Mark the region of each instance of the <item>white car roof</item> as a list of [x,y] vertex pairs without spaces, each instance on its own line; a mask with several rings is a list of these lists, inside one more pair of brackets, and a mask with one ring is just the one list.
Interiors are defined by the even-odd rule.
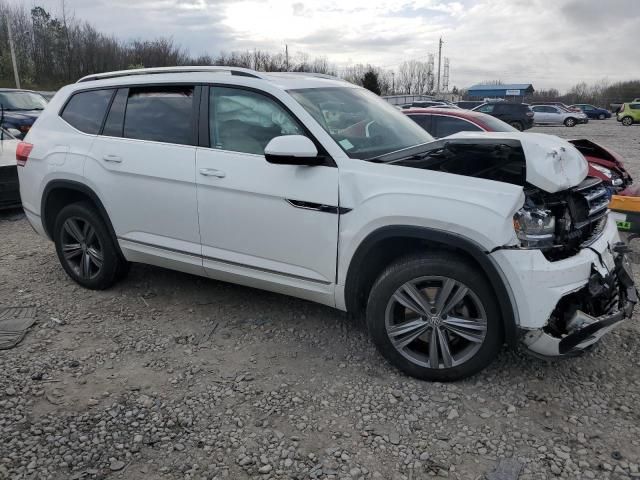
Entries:
[[74,90],[103,86],[115,86],[184,82],[207,83],[216,82],[258,86],[264,82],[283,90],[306,88],[339,87],[358,87],[336,77],[321,74],[302,72],[259,72],[245,68],[218,66],[187,66],[183,67],[169,67],[126,70],[89,75],[80,79],[74,86]]

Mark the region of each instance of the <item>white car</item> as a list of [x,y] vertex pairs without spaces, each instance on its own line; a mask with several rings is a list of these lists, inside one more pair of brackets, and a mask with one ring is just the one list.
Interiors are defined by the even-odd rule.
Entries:
[[365,316],[373,341],[384,357],[411,376],[440,381],[464,378],[490,364],[504,344],[522,344],[540,356],[565,356],[579,353],[632,313],[637,296],[614,221],[609,221],[607,192],[597,179],[586,179],[587,161],[570,143],[552,136],[514,132],[460,134],[437,141],[398,110],[367,90],[337,79],[312,74],[264,73],[229,67],[177,67],[105,73],[86,77],[58,91],[17,151],[22,199],[27,217],[38,233],[53,240],[63,268],[74,281],[90,289],[108,288],[126,273],[129,262],[142,262],[295,296]]
[[588,117],[585,113],[566,110],[564,108],[554,105],[535,105],[530,107],[534,113],[534,123],[540,125],[564,125],[568,127],[573,127],[578,124],[584,123],[588,123]]
[[20,206],[19,186],[16,159],[16,149],[19,142],[9,130],[0,127],[0,210],[18,207]]

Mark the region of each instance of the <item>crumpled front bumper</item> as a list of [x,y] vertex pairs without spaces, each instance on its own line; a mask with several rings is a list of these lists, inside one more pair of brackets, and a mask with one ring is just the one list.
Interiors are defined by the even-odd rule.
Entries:
[[[626,319],[631,317],[635,306],[638,301],[638,293],[635,287],[630,263],[627,257],[628,247],[621,242],[612,246],[615,266],[610,278],[614,280],[614,286],[619,296],[616,303],[609,312],[598,316],[592,316],[578,308],[567,323],[567,332],[561,335],[551,331],[546,327],[542,329],[527,331],[522,340],[530,352],[538,356],[549,357],[570,356],[575,355],[595,343]],[[594,273],[594,278],[600,274]]]

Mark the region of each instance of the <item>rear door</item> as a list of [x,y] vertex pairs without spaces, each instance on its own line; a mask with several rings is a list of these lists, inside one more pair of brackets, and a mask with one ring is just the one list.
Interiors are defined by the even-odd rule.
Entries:
[[93,187],[104,204],[124,253],[131,261],[145,261],[202,275],[201,249],[197,213],[197,201],[195,179],[195,153],[197,97],[200,88],[193,85],[160,85],[119,89],[113,101],[100,136],[96,137],[85,167],[87,180],[94,183]]
[[202,146],[198,148],[196,165],[198,190],[198,204],[204,267],[211,277],[294,295],[328,304],[333,304],[333,285],[335,281],[339,214],[338,191],[338,169],[330,163],[325,166],[270,165],[265,159],[264,148],[275,136],[294,134],[309,135],[297,118],[279,101],[263,92],[238,87],[212,86],[202,99],[200,141]]

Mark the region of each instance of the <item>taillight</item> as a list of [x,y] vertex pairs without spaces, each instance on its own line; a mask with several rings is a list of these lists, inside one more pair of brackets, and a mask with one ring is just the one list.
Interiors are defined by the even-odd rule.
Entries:
[[619,112],[623,112],[625,109],[625,104],[622,104],[620,108]]
[[16,152],[16,158],[18,166],[25,166],[29,156],[32,150],[33,146],[32,144],[25,142],[21,142],[17,145]]

